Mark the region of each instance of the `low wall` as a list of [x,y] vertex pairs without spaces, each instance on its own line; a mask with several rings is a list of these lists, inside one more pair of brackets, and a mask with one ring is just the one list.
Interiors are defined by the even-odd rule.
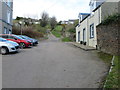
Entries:
[[120,51],[119,53],[120,50],[119,46],[120,48],[120,37],[119,39],[120,35],[120,22],[116,23],[112,22],[114,23],[112,23],[108,25],[101,25],[97,26],[97,38],[98,48],[99,50],[104,52],[107,53],[114,55],[120,55]]

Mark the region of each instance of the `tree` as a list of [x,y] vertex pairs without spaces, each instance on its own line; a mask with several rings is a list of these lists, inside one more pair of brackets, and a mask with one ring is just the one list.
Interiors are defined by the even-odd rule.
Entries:
[[16,20],[20,20],[24,18],[22,17],[18,17],[17,15]]
[[56,18],[54,15],[50,20],[50,24],[52,31],[54,29],[57,23]]
[[44,12],[43,12],[41,16],[41,20],[40,24],[43,28],[44,27],[48,24],[49,20],[49,16],[48,13]]

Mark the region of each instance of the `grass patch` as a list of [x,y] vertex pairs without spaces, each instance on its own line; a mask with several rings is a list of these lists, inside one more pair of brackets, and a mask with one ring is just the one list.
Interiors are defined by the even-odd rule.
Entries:
[[120,63],[118,63],[118,60],[120,57],[116,56],[114,61],[114,65],[115,65],[110,73],[107,77],[107,82],[105,86],[105,88],[119,88],[119,84],[118,79],[120,79],[119,73],[118,70],[118,66],[120,66]]
[[99,58],[105,62],[106,64],[110,65],[111,61],[113,56],[112,55],[101,52],[98,52],[98,54]]
[[61,37],[62,26],[61,25],[57,25],[53,31],[52,29],[52,34],[58,38],[62,38]]
[[[118,66],[119,68],[120,64],[118,59],[120,58],[120,56],[116,56],[114,61],[114,65],[112,70],[106,78],[107,81],[104,88],[119,88],[119,84],[118,80],[120,80],[120,77],[118,69],[119,70]],[[100,57],[102,61],[103,60],[106,64],[107,65],[110,67],[111,65],[111,61],[113,57],[112,55],[101,52],[98,52],[99,59]]]
[[70,42],[72,41],[68,38],[70,37],[66,37],[62,38],[62,41],[65,42]]
[[58,32],[61,32],[63,27],[61,25],[57,25],[54,30]]
[[52,31],[52,33],[55,37],[60,38],[61,36],[60,32],[54,31]]

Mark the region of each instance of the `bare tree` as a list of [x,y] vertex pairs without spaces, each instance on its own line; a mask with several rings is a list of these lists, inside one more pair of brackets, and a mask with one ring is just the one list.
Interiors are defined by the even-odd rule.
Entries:
[[50,23],[51,29],[54,29],[57,23],[56,18],[54,15],[50,20]]
[[49,16],[47,12],[43,12],[41,16],[41,20],[40,24],[43,28],[44,27],[48,24],[49,20]]

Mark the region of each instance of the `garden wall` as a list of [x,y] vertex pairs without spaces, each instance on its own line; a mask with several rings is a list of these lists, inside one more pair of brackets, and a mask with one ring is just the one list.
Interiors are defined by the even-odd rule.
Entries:
[[106,53],[108,53],[114,55],[120,55],[120,51],[119,53],[120,49],[119,46],[120,48],[120,22],[114,23],[115,22],[111,23],[108,25],[101,25],[97,26],[97,37],[98,49]]

